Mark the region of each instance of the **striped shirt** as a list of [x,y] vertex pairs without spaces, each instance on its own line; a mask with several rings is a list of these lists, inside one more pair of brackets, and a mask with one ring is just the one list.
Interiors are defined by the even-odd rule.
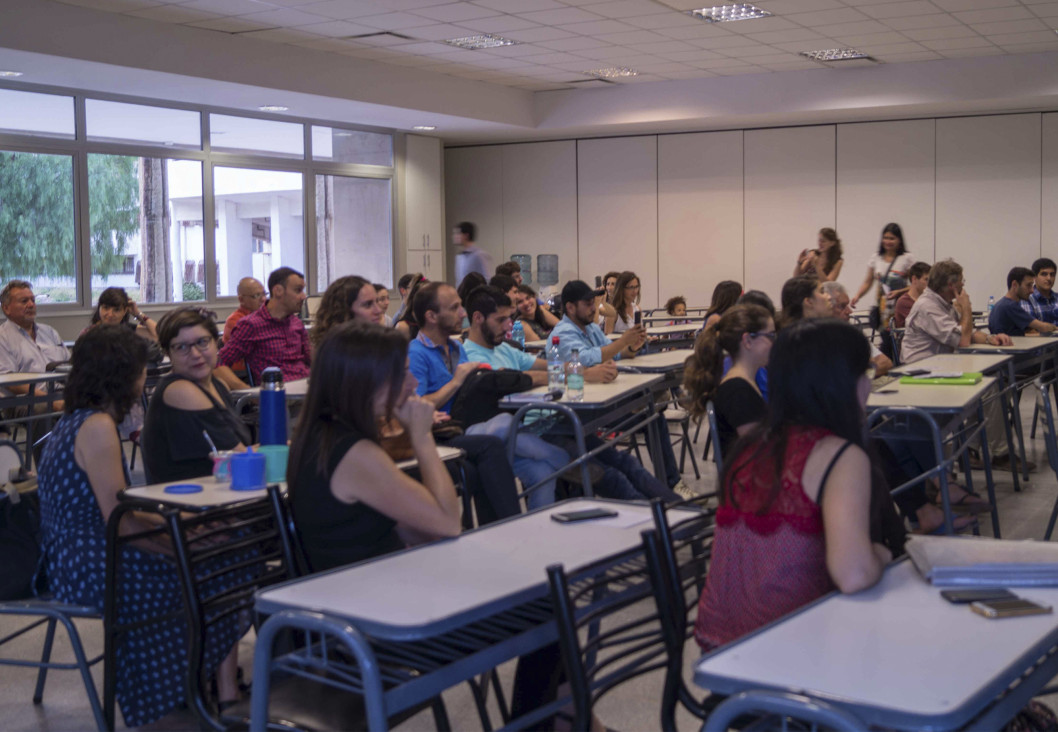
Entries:
[[1020,301],[1020,306],[1035,319],[1047,323],[1054,324],[1058,324],[1058,297],[1052,292],[1049,298],[1042,295],[1038,289],[1034,286],[1033,290],[1028,299]]

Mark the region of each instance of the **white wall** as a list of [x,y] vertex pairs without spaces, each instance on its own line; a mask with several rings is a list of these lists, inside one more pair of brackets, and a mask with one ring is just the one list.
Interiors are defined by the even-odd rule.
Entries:
[[[847,256],[840,280],[853,294],[865,277],[867,259],[877,248],[882,226],[891,221],[902,224],[909,250],[924,261],[953,257],[966,268],[969,293],[974,304],[983,308],[989,294],[1001,295],[1006,271],[1016,265],[1028,266],[1041,254],[1058,259],[1058,113],[1020,114],[633,137],[447,149],[446,173],[449,225],[462,218],[473,220],[521,247],[550,238],[550,250],[559,254],[564,277],[573,275],[565,263],[576,262],[583,280],[612,269],[634,269],[642,278],[647,307],[680,293],[693,303],[707,303],[715,282],[729,278],[768,292],[778,302],[782,282],[791,274],[799,251],[815,244],[818,228],[834,225],[842,239]],[[541,235],[553,224],[555,237]],[[576,205],[576,237],[571,220]],[[504,244],[504,258],[515,251]]]

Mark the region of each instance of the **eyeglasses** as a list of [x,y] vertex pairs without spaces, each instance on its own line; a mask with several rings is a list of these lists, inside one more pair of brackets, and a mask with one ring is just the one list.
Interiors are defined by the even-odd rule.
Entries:
[[169,349],[171,354],[177,354],[181,356],[185,356],[190,352],[191,348],[195,348],[200,353],[206,353],[215,342],[211,336],[206,336],[192,342],[186,343],[177,343],[171,344]]
[[777,334],[776,330],[769,332],[756,332],[748,334],[753,338],[762,337],[767,339],[772,342],[776,341]]
[[641,285],[637,284],[629,284],[625,286],[625,289],[633,290],[637,290],[641,288]]

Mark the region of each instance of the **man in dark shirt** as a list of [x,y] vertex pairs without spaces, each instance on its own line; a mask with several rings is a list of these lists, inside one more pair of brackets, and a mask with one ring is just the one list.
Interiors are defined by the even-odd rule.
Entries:
[[1022,308],[1021,301],[1027,300],[1033,290],[1035,277],[1030,269],[1023,267],[1015,267],[1007,275],[1008,292],[995,305],[989,316],[989,331],[994,334],[1002,333],[1011,336],[1023,336],[1028,328],[1040,333],[1049,333],[1057,330],[1055,325],[1038,320]]
[[894,306],[893,318],[895,327],[900,328],[905,327],[906,318],[918,297],[922,295],[928,285],[928,277],[932,266],[927,262],[917,262],[908,269],[909,285],[908,291],[898,299]]

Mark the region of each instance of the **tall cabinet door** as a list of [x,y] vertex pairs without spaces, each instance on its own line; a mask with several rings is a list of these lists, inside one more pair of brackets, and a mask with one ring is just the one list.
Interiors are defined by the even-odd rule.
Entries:
[[405,180],[405,235],[408,271],[421,271],[431,280],[444,279],[444,259],[443,254],[444,234],[442,200],[442,147],[439,139],[408,134],[406,138]]

